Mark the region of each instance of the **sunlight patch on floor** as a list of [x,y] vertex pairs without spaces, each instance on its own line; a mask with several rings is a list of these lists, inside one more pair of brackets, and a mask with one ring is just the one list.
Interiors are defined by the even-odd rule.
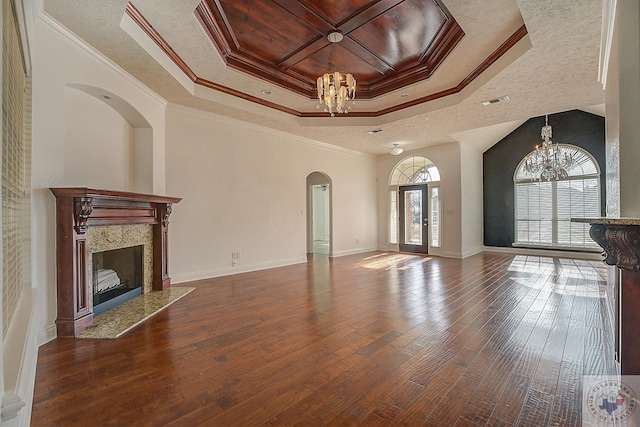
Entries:
[[[588,298],[605,298],[607,282],[602,278],[606,276],[600,271],[607,268],[582,260],[561,259],[549,257],[531,256],[516,256],[507,270],[525,273],[530,277],[515,278],[512,280],[525,286],[543,290],[548,290],[558,294],[578,296]],[[536,279],[531,278],[535,275]]]
[[393,267],[398,267],[403,270],[405,270],[424,263],[432,259],[432,258],[419,255],[413,255],[397,253],[382,253],[365,258],[362,263],[357,264],[358,267],[362,267],[370,269],[387,269]]

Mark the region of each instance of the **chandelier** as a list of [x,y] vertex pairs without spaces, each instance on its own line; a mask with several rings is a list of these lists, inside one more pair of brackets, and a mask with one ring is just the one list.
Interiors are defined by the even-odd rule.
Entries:
[[548,116],[545,114],[545,126],[542,127],[541,136],[543,140],[542,145],[536,145],[535,151],[530,154],[525,161],[524,166],[524,171],[531,176],[533,180],[547,181],[565,178],[568,176],[567,170],[573,166],[574,160],[571,154],[563,149],[556,143],[551,140],[552,136],[552,127],[548,125]]
[[[329,113],[333,118],[334,112],[347,114],[355,102],[356,81],[352,74],[348,73],[341,73],[336,71],[332,73],[326,73],[317,79],[318,109],[324,104],[324,111]],[[327,39],[332,43],[339,43],[343,38],[342,32],[334,31],[328,34]]]

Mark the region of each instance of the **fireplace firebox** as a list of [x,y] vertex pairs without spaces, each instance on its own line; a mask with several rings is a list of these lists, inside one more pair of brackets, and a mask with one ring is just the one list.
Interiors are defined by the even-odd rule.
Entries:
[[92,253],[92,279],[93,301],[93,314],[98,315],[127,301],[142,294],[143,276],[143,256],[144,244],[130,247]]

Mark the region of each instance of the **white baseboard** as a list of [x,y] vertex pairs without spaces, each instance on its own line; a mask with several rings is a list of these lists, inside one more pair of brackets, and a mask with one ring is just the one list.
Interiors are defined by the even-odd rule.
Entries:
[[481,247],[475,247],[477,248],[471,250],[465,251],[462,254],[462,258],[466,258],[483,252],[486,250],[484,248],[480,246]]
[[24,426],[29,426],[30,422],[37,362],[38,347],[37,342],[38,332],[36,328],[38,324],[38,294],[35,288],[25,287],[19,301],[5,338],[2,343],[3,371],[3,383],[4,387],[0,415],[3,425],[8,421],[7,425]]
[[40,346],[52,341],[57,338],[57,328],[55,323],[50,325],[38,334],[37,341],[37,345]]
[[463,258],[463,254],[459,252],[443,251],[442,250],[440,255],[441,257],[450,258],[454,258],[461,259]]
[[375,251],[379,250],[375,247],[370,247],[366,248],[360,248],[347,250],[339,251],[334,251],[332,257],[338,257],[352,255],[369,252]]
[[184,283],[194,281],[226,276],[242,273],[286,266],[303,263],[307,261],[306,257],[301,257],[283,260],[249,264],[241,264],[231,267],[227,267],[209,270],[205,270],[191,273],[175,274],[171,274],[171,282],[174,284]]
[[511,248],[507,247],[494,247],[484,246],[483,250],[487,252],[495,252],[519,255],[529,255],[554,257],[593,260],[603,260],[603,256],[599,253],[591,252],[581,252],[569,251],[553,250],[537,249],[514,247]]

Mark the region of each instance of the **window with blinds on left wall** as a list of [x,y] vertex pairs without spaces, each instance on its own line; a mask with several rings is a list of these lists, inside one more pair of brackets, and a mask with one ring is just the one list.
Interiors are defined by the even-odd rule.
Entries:
[[3,32],[2,90],[3,118],[2,172],[2,256],[3,260],[2,291],[3,338],[5,336],[18,305],[24,286],[28,282],[29,262],[28,249],[30,238],[29,233],[30,203],[29,199],[30,177],[30,123],[31,85],[26,70],[22,43],[14,9],[14,1],[3,0]]

